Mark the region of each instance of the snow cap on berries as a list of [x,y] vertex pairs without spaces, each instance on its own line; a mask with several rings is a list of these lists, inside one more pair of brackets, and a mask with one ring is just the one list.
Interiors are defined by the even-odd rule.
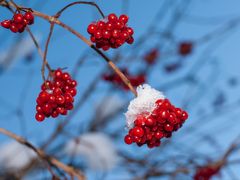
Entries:
[[134,123],[134,122],[139,114],[147,113],[151,113],[156,107],[156,103],[155,102],[159,99],[165,99],[165,97],[162,92],[158,91],[147,84],[144,84],[137,87],[137,97],[133,99],[130,103],[128,107],[128,111],[125,113],[126,119],[126,124],[128,128],[129,128],[133,127]]

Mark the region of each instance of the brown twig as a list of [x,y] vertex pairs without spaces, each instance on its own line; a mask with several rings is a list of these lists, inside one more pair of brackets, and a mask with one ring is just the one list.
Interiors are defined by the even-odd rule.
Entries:
[[1,133],[15,140],[21,144],[33,150],[39,157],[50,165],[56,166],[57,167],[63,170],[69,174],[71,176],[75,176],[80,180],[84,180],[85,178],[83,174],[83,173],[78,170],[77,170],[70,166],[64,164],[55,158],[52,157],[46,154],[45,153],[45,152],[35,147],[30,143],[21,137],[5,129],[1,128],[0,129],[0,133]]

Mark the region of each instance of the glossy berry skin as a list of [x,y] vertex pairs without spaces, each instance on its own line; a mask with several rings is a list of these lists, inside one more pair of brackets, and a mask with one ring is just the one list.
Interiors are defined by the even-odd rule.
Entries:
[[12,23],[10,27],[10,29],[13,33],[17,33],[19,29],[18,28],[16,24],[14,23]]
[[30,12],[26,12],[24,16],[25,19],[28,20],[28,24],[30,25],[33,24],[34,20],[34,17],[32,13]]
[[26,26],[29,25],[33,24],[34,22],[34,15],[33,17],[32,12],[26,12],[24,15],[20,13],[18,13],[14,14],[12,20],[5,20],[1,22],[1,26],[7,29],[11,29],[9,30],[13,32],[14,33],[18,33],[16,32],[20,33],[24,32]]
[[15,23],[20,23],[18,24],[23,23],[24,17],[22,14],[18,13],[19,14],[15,14],[13,17]]
[[123,23],[124,24],[126,24],[128,21],[128,16],[123,14],[124,15],[120,15],[119,17],[119,21]]
[[9,29],[11,25],[11,20],[5,20],[1,22],[1,26],[7,29]]
[[128,16],[124,15],[122,15],[118,18],[116,14],[113,13],[108,15],[107,20],[106,19],[103,21],[101,20],[95,23],[92,23],[88,25],[87,32],[91,35],[90,40],[94,43],[95,43],[96,47],[99,48],[103,49],[105,51],[109,50],[111,48],[115,49],[120,47],[121,46],[126,42],[126,43],[131,44],[134,42],[133,35],[134,34],[133,29],[127,26],[128,18]]
[[41,113],[37,113],[35,116],[35,119],[40,122],[41,122],[45,119],[45,115]]
[[159,147],[163,138],[169,138],[171,137],[173,132],[178,130],[183,124],[186,119],[188,118],[188,114],[183,109],[174,107],[168,99],[159,99],[154,103],[156,104],[156,108],[151,112],[143,114],[139,114],[134,122],[134,126],[130,129],[129,129],[128,133],[125,137],[124,140],[126,144],[130,144],[135,143],[139,146],[146,144],[148,148],[150,148]]
[[77,87],[77,81],[73,80],[70,74],[66,72],[62,72],[61,68],[56,70],[54,72],[51,81],[48,81],[48,80],[43,83],[41,87],[41,91],[38,96],[36,102],[37,102],[35,119],[40,122],[44,120],[47,117],[57,118],[59,115],[67,115],[68,111],[73,109],[74,96],[77,94],[76,85]]

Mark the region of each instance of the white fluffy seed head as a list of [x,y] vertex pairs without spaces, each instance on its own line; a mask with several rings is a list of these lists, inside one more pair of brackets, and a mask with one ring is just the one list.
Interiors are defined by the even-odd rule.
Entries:
[[145,84],[137,87],[137,97],[133,99],[130,103],[128,107],[128,111],[125,113],[126,119],[126,124],[128,128],[132,128],[134,124],[134,122],[139,114],[147,113],[151,113],[156,107],[156,106],[155,102],[159,99],[165,99],[165,97],[162,92],[158,91],[147,84]]

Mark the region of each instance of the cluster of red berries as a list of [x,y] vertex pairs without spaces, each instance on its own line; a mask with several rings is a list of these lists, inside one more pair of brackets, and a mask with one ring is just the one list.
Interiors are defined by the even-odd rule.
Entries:
[[165,137],[167,138],[171,137],[173,131],[177,131],[182,125],[188,117],[188,113],[179,108],[174,107],[170,102],[168,99],[160,99],[155,102],[156,104],[156,108],[149,114],[140,114],[136,119],[134,122],[134,127],[130,129],[128,133],[125,137],[124,140],[126,144],[130,144],[135,143],[139,146],[141,146],[145,144],[150,148],[156,147],[160,146],[161,142],[161,139]]
[[178,53],[183,56],[185,56],[191,54],[193,49],[193,43],[191,42],[182,42],[181,44],[180,42],[178,49]]
[[198,168],[194,176],[194,180],[209,180],[220,171],[220,167],[216,167],[206,166],[207,167],[202,167]]
[[43,121],[46,117],[50,117],[50,116],[54,118],[58,117],[59,114],[63,115],[67,115],[68,110],[72,110],[73,108],[74,97],[77,93],[76,86],[77,86],[77,82],[71,78],[70,74],[66,72],[62,72],[61,68],[54,71],[53,78],[51,81],[45,81],[42,85],[41,87],[41,91],[36,101],[37,103],[36,109],[37,113],[36,113],[35,117],[37,121]]
[[32,13],[33,12],[28,11],[27,13],[26,11],[24,15],[20,13],[14,14],[13,18],[11,19],[13,20],[5,20],[1,22],[1,26],[7,29],[10,29],[12,32],[17,33],[17,32],[21,33],[26,29],[24,28],[28,25],[30,25],[34,23],[34,17]]
[[119,18],[114,14],[113,13],[108,15],[107,19],[104,19],[99,21],[95,23],[91,23],[88,27],[87,30],[88,32],[91,36],[90,40],[94,43],[96,43],[96,48],[101,48],[105,51],[109,49],[110,47],[113,48],[117,48],[124,44],[126,42],[131,45],[134,41],[134,40],[132,36],[134,32],[132,28],[127,26],[128,18],[128,16],[124,15],[125,14],[119,16]]
[[156,48],[153,49],[147,53],[144,57],[145,62],[151,65],[152,63],[153,65],[159,56],[159,52],[158,49],[154,49]]
[[[127,69],[122,69],[122,71],[124,74],[129,80],[132,85],[132,86],[136,87],[142,84],[146,81],[145,76],[144,74],[134,75],[130,75]],[[112,74],[103,74],[102,77],[105,81],[112,82],[113,84],[118,86],[126,90],[129,90],[128,86],[125,85],[119,76],[115,73],[110,73]]]

